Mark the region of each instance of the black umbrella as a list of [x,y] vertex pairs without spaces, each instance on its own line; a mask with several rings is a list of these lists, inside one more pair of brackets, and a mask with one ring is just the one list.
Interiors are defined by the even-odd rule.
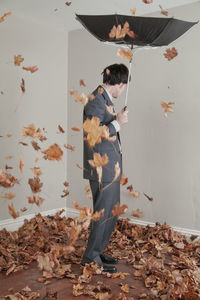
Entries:
[[[76,17],[87,30],[98,39],[103,42],[110,44],[120,45],[128,47],[132,49],[147,47],[157,47],[164,46],[168,45],[182,35],[194,25],[199,22],[189,22],[171,18],[144,17],[121,15],[116,14],[110,15],[80,15],[76,14]],[[129,81],[128,80],[125,104],[126,107],[127,101],[128,89],[129,85]],[[129,73],[130,74],[132,60],[130,60]]]

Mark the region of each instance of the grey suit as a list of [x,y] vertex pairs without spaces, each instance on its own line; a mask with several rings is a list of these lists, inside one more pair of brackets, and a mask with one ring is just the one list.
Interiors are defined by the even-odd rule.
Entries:
[[[114,169],[116,162],[118,162],[122,173],[122,158],[119,143],[118,134],[113,124],[111,123],[115,118],[107,111],[106,106],[113,105],[106,91],[101,94],[98,93],[98,88],[92,93],[96,96],[94,100],[88,102],[84,109],[83,122],[88,118],[91,119],[94,115],[100,119],[100,125],[105,125],[109,128],[110,136],[116,136],[116,139],[113,143],[103,138],[101,144],[96,144],[93,148],[89,146],[88,142],[84,140],[84,173],[83,175],[85,179],[89,179],[93,198],[93,206],[94,212],[99,211],[104,208],[104,216],[99,221],[91,223],[91,229],[86,250],[81,261],[84,263],[88,263],[94,260],[98,262],[100,266],[102,263],[100,256],[103,252],[109,242],[110,236],[116,224],[116,217],[113,218],[112,211],[116,203],[120,201],[120,182],[121,174],[114,183],[108,186],[110,187],[103,189],[110,183],[111,183],[114,177]],[[93,159],[93,153],[97,152],[102,155],[107,154],[109,161],[107,165],[103,167],[101,185],[99,185],[96,169],[91,167],[87,160]]]

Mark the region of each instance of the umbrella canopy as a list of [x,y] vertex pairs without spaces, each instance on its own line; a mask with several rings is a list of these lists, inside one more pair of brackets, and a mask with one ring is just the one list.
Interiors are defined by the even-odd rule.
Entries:
[[[104,42],[113,43],[121,45],[124,44],[132,46],[132,48],[135,46],[164,46],[168,45],[182,35],[194,25],[199,22],[189,22],[171,18],[144,17],[123,15],[114,14],[112,15],[80,15],[76,14],[76,17],[88,31],[98,39]],[[112,37],[111,32],[112,28],[114,32],[113,26],[119,31],[121,26],[127,34],[118,35],[118,38]],[[126,29],[129,24],[129,30]]]

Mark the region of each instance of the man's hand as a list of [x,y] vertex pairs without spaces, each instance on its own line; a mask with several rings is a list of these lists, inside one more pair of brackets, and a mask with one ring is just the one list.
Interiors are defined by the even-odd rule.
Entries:
[[128,122],[128,110],[125,110],[125,112],[123,108],[117,115],[116,119],[120,126]]

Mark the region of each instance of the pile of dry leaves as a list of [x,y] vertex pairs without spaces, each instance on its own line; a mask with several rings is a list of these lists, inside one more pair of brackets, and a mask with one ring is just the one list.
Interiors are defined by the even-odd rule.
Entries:
[[[9,232],[4,229],[0,231],[0,271],[9,274],[16,271],[27,268],[31,261],[37,260],[38,266],[42,272],[42,276],[38,280],[46,284],[50,282],[52,278],[69,278],[73,284],[73,296],[84,295],[97,299],[108,299],[112,298],[112,288],[99,283],[95,285],[91,284],[92,278],[98,274],[102,274],[107,277],[126,279],[127,274],[133,278],[143,281],[149,292],[148,295],[144,293],[140,295],[140,299],[188,299],[200,299],[200,241],[188,242],[185,236],[172,230],[166,223],[162,225],[158,223],[153,227],[148,226],[144,227],[137,225],[131,224],[128,219],[118,220],[117,225],[107,249],[107,253],[124,260],[134,268],[132,274],[118,272],[117,274],[102,273],[102,269],[95,264],[87,265],[82,269],[82,274],[78,275],[72,272],[71,267],[72,264],[80,264],[82,255],[85,249],[85,242],[88,237],[88,227],[91,219],[95,220],[103,216],[103,211],[95,218],[88,209],[87,207],[81,208],[77,206],[80,211],[80,217],[73,219],[60,216],[62,211],[53,216],[43,216],[39,214],[29,221],[25,221],[24,225],[16,232]],[[128,296],[129,288],[128,283],[121,286],[121,292],[118,299],[134,299]],[[3,299],[38,299],[37,294],[31,291],[32,295],[31,298],[25,296],[13,298],[8,297]],[[28,293],[27,289],[24,293]]]

